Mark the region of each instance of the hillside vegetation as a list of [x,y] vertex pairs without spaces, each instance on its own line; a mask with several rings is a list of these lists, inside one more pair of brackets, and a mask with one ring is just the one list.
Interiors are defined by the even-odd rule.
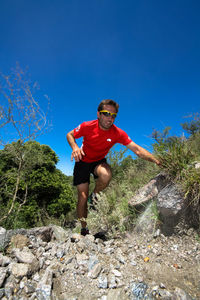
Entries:
[[[195,115],[192,120],[181,125],[188,136],[186,137],[170,136],[170,129],[166,128],[163,132],[154,131],[152,135],[154,139],[153,147],[155,154],[163,164],[161,169],[151,163],[138,158],[134,159],[130,156],[126,156],[126,150],[117,151],[113,150],[108,154],[108,159],[113,171],[113,178],[109,186],[104,192],[100,194],[97,206],[97,211],[89,212],[88,222],[90,226],[97,230],[107,229],[113,233],[122,232],[131,228],[135,223],[137,212],[129,208],[128,201],[135,191],[146,183],[162,170],[167,174],[172,181],[176,182],[183,191],[190,210],[190,215],[191,225],[198,228],[200,219],[200,169],[194,167],[195,162],[200,160],[200,122],[199,115]],[[6,145],[0,152],[0,225],[8,229],[10,228],[31,227],[45,225],[53,223],[63,226],[68,224],[75,219],[76,191],[72,184],[72,178],[65,175],[55,167],[58,160],[56,153],[47,145],[41,145],[37,142],[33,141],[22,143],[19,141]],[[94,181],[92,178],[90,188],[92,192],[94,185]]]
[[[99,213],[93,212],[89,214],[89,224],[97,230],[109,230],[109,232],[123,231],[132,227],[135,223],[137,211],[131,210],[128,205],[128,201],[137,189],[144,185],[153,177],[161,171],[165,173],[172,182],[176,183],[179,188],[183,191],[188,209],[188,216],[191,226],[199,229],[200,219],[200,168],[195,168],[195,163],[200,161],[200,119],[199,114],[195,114],[189,121],[181,125],[185,133],[181,137],[175,136],[170,136],[170,129],[169,127],[160,132],[155,130],[152,134],[154,141],[153,145],[154,153],[162,163],[161,169],[151,163],[138,158],[133,160],[131,156],[124,158],[124,152],[111,152],[109,156],[109,160],[113,170],[113,179],[110,185],[105,192],[101,194],[97,208]],[[158,219],[159,217],[155,206],[155,215]]]

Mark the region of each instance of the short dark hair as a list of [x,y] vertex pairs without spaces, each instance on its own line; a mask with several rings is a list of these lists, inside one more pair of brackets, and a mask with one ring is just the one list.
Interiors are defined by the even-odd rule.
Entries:
[[98,107],[98,111],[100,111],[104,109],[104,105],[110,105],[114,107],[116,111],[117,114],[119,108],[119,104],[114,101],[115,100],[109,99],[104,99],[106,100],[102,100]]

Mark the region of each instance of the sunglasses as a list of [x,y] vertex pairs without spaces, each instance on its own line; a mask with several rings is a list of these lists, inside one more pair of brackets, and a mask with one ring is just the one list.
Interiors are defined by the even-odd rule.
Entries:
[[112,113],[106,110],[102,110],[101,112],[100,110],[100,113],[107,117],[111,116],[112,118],[116,118],[117,114],[118,113]]

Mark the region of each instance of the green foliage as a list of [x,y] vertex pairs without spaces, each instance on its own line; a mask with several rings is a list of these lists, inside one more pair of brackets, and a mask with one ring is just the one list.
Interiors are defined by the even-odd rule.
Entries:
[[[182,137],[169,137],[169,130],[164,130],[163,133],[153,133],[153,138],[154,136],[156,142],[153,146],[157,156],[161,162],[162,166],[169,178],[178,184],[185,196],[190,213],[189,220],[194,225],[199,226],[200,222],[200,169],[195,169],[195,161],[198,161],[200,158],[200,130],[199,113],[197,118],[187,123],[182,124],[182,126],[187,132],[191,134],[187,139]],[[160,138],[156,138],[159,136]]]
[[111,151],[109,155],[109,162],[112,166],[113,176],[112,180],[108,188],[99,195],[98,200],[99,200],[96,207],[98,211],[91,211],[88,216],[88,221],[89,227],[96,232],[99,231],[106,230],[111,236],[115,236],[119,232],[123,232],[130,229],[135,223],[136,214],[134,210],[130,208],[128,202],[136,190],[145,184],[158,173],[158,167],[147,161],[138,158],[134,160],[131,156],[124,157],[125,151],[120,151],[119,153]]
[[195,113],[194,115],[187,117],[191,119],[189,122],[186,122],[182,124],[181,125],[184,130],[191,135],[195,135],[196,133],[200,132],[200,115],[199,113]]
[[[136,215],[134,210],[131,210],[127,202],[131,197],[140,187],[144,185],[159,172],[159,168],[153,164],[139,158],[134,159],[130,156],[125,157],[125,151],[121,150],[118,152],[114,150],[109,153],[108,160],[112,168],[113,174],[113,178],[109,186],[99,197],[97,207],[97,212],[90,212],[88,218],[89,226],[95,230],[93,231],[106,230],[112,235],[115,235],[118,231],[122,232],[130,228],[135,222]],[[161,132],[154,130],[153,135],[155,142],[153,146],[155,154],[162,163],[162,168],[171,180],[177,183],[183,191],[191,213],[189,216],[192,224],[200,224],[200,169],[194,169],[194,161],[200,160],[200,138],[199,123],[195,121],[195,131],[193,122],[189,125],[182,127],[189,129],[193,134],[186,139],[184,135],[180,137],[176,136],[170,136],[170,127],[168,127]],[[156,207],[156,204],[153,208],[155,219],[159,219]]]
[[166,170],[171,179],[181,180],[184,176],[185,171],[188,167],[188,166],[194,159],[194,155],[190,149],[189,145],[188,145],[187,141],[179,139],[177,139],[173,141],[175,142],[169,144],[167,150],[163,150],[162,146],[162,144],[160,148],[156,146],[156,153],[158,158],[161,162],[162,163],[162,167]]
[[[19,141],[5,146],[0,152],[0,205],[1,209],[0,214],[0,218],[7,214],[9,215],[2,223],[3,226],[7,228],[30,227],[39,224],[44,225],[46,221],[52,217],[58,218],[62,215],[67,213],[75,207],[75,200],[72,188],[68,178],[54,166],[59,161],[54,151],[46,145],[40,145],[38,142],[30,141],[23,144]],[[16,199],[12,198],[16,192]],[[8,214],[10,210],[12,206],[12,212]]]

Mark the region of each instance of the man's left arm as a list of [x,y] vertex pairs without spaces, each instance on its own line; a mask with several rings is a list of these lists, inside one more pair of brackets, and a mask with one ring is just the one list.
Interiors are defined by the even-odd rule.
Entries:
[[149,152],[140,146],[136,144],[133,141],[131,142],[127,145],[127,148],[134,152],[137,156],[148,161],[150,161],[155,163],[159,166],[161,165],[160,161],[154,156]]

